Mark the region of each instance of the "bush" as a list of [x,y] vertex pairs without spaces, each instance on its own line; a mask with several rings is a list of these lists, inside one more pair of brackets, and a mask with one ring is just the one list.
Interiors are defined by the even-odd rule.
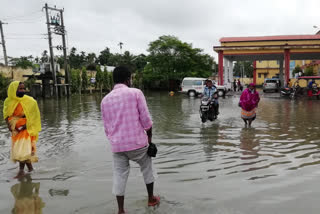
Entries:
[[81,86],[82,84],[82,88],[85,92],[89,84],[88,78],[87,71],[85,67],[83,67],[82,69],[81,80],[82,78]]
[[304,74],[304,76],[313,76],[314,74],[313,70],[313,66],[310,66],[306,68]]
[[0,73],[0,98],[2,99],[6,97],[7,97],[7,89],[9,85],[11,82],[11,80],[10,79],[5,77]]
[[302,70],[300,66],[298,65],[297,65],[292,72],[293,77],[296,77],[294,76],[300,72],[302,72]]
[[79,91],[81,87],[81,81],[80,70],[76,69],[72,69],[71,72],[71,89],[72,93],[75,93],[79,92]]
[[96,88],[100,89],[98,90],[102,89],[103,79],[103,74],[99,65],[98,67],[97,65],[96,69],[97,73],[96,71],[96,78],[95,76],[96,80]]
[[112,72],[108,72],[105,68],[104,71],[102,75],[102,77],[103,81],[102,79],[103,88],[104,90],[111,91],[113,87],[113,77]]
[[30,92],[31,91],[32,85],[36,83],[36,81],[35,77],[30,77],[32,78],[28,78],[28,80],[24,81],[24,83],[27,90],[28,88]]

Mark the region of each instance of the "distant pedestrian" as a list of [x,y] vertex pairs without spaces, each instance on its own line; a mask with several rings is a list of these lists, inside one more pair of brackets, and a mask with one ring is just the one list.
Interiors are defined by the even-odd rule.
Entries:
[[243,91],[240,97],[240,100],[239,105],[242,109],[241,113],[241,117],[245,123],[246,127],[248,124],[249,126],[250,127],[253,120],[255,120],[256,116],[256,109],[260,100],[259,94],[256,90],[255,84],[251,83],[250,83],[249,87]]
[[242,91],[243,89],[242,85],[241,84],[240,79],[238,79],[237,85],[238,91]]
[[111,144],[111,150],[113,153],[113,192],[116,196],[119,210],[118,213],[125,213],[124,208],[124,200],[125,190],[130,168],[129,159],[139,164],[146,186],[148,194],[148,206],[154,206],[160,203],[160,198],[153,195],[154,180],[151,157],[147,154],[148,147],[152,137],[152,123],[144,95],[139,89],[133,88],[129,88],[131,85],[131,72],[127,67],[119,66],[114,69],[113,74],[113,78],[115,85],[112,91],[104,97],[101,103],[101,109],[105,132]]
[[24,170],[26,164],[29,172],[33,171],[32,163],[38,161],[38,158],[36,154],[36,143],[38,139],[38,134],[41,130],[41,122],[39,109],[36,100],[29,96],[25,94],[25,88],[24,83],[18,81],[14,81],[9,85],[8,92],[8,96],[4,102],[3,115],[6,122],[9,130],[11,133],[12,144],[11,149],[11,160],[15,162],[19,162],[19,172],[16,177],[18,178],[24,175]]
[[236,78],[235,80],[234,78],[233,85],[233,89],[236,93],[237,85]]
[[314,89],[317,88],[317,84],[316,84],[314,79],[312,79],[308,84],[307,88],[308,86],[308,92],[307,92],[309,97],[313,97],[312,96],[314,92]]

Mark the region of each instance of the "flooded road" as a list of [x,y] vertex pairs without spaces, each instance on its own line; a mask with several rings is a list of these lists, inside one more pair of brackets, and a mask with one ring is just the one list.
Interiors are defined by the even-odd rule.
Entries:
[[[280,99],[276,96],[262,95],[256,119],[251,128],[244,128],[244,123],[240,118],[239,95],[229,96],[220,100],[220,114],[217,120],[202,124],[199,115],[200,99],[178,94],[172,97],[163,92],[150,92],[146,94],[148,104],[154,123],[153,140],[158,146],[159,152],[154,164],[157,174],[155,192],[160,195],[162,200],[160,206],[155,209],[147,207],[146,190],[138,167],[133,162],[127,187],[125,206],[128,213],[157,213],[161,214],[210,213],[237,213],[318,213],[320,206],[318,202],[320,191],[317,187],[320,174],[320,100],[298,100]],[[75,96],[69,99],[51,100],[39,100],[39,106],[41,113],[43,130],[40,134],[38,145],[39,163],[35,164],[35,172],[20,181],[13,179],[19,168],[9,160],[10,142],[6,126],[1,119],[0,123],[0,214],[11,213],[15,210],[26,209],[26,204],[34,204],[27,209],[41,210],[45,213],[116,213],[116,201],[111,192],[112,186],[112,161],[110,147],[103,130],[100,113],[101,96],[97,95]]]

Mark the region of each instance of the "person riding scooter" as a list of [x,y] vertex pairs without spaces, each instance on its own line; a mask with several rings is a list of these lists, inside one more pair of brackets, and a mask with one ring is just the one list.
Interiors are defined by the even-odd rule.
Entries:
[[314,79],[312,79],[308,84],[308,96],[311,97],[312,95],[317,93],[318,92],[317,85]]
[[206,100],[210,99],[213,103],[213,108],[214,108],[217,115],[219,114],[219,105],[216,92],[217,92],[217,90],[216,86],[214,86],[211,80],[206,80],[206,87],[204,88],[203,97],[202,99],[206,99]]

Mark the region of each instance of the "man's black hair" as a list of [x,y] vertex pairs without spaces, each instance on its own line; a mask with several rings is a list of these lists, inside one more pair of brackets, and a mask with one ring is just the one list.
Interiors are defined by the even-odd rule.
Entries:
[[120,83],[124,83],[128,80],[129,80],[131,76],[131,72],[129,68],[125,66],[119,66],[115,68],[113,72],[113,78],[114,84]]

